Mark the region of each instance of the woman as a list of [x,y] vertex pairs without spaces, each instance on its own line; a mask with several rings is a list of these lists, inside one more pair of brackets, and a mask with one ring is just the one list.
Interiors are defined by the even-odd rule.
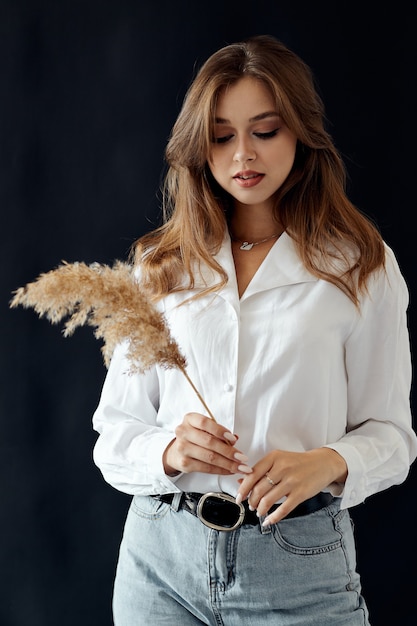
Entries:
[[344,165],[324,125],[324,110],[307,65],[273,37],[261,36],[219,49],[203,65],[189,89],[165,151],[168,165],[164,198],[164,224],[135,243],[138,279],[167,319],[171,331],[187,358],[188,372],[213,415],[209,415],[179,371],[155,367],[142,374],[127,376],[128,358],[124,344],[115,350],[93,423],[99,434],[93,455],[106,480],[117,489],[133,495],[120,552],[114,590],[114,617],[116,626],[140,624],[366,625],[369,619],[356,568],[354,539],[348,510],[372,494],[404,481],[417,452],[417,443],[410,416],[410,353],[406,319],[408,292],[394,255],[373,225],[346,197]]

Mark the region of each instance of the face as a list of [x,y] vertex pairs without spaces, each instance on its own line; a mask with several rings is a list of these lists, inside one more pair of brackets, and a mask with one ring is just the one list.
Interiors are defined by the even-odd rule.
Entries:
[[288,176],[294,161],[297,141],[295,136],[285,125],[279,115],[272,97],[263,83],[251,77],[244,77],[224,91],[219,98],[217,108],[213,142],[208,164],[217,183],[234,198],[238,204],[264,206],[268,209],[272,208],[274,194],[281,186]]

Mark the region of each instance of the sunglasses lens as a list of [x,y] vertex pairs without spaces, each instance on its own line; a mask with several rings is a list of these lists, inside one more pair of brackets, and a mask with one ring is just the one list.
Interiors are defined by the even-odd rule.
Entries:
[[240,507],[233,502],[223,501],[220,507],[218,498],[207,497],[204,502],[201,513],[205,520],[212,524],[225,527],[226,528],[232,528],[238,522],[240,514]]

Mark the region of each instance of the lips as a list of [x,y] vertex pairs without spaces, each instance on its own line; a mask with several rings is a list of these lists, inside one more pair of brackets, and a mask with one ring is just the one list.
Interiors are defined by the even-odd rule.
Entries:
[[241,171],[234,175],[233,178],[240,187],[246,187],[244,188],[252,187],[258,184],[262,179],[264,175],[258,172],[250,170],[244,170],[246,171]]

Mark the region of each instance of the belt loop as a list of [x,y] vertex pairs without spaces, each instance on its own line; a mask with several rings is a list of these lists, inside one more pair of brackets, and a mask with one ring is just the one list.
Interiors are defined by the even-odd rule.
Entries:
[[170,505],[172,510],[175,510],[173,511],[178,512],[179,509],[181,504],[181,501],[183,493],[182,492],[178,492],[174,494],[173,493],[173,497],[171,505]]
[[265,527],[262,525],[264,520],[266,519],[266,515],[264,516],[260,516],[259,518],[259,522],[261,534],[270,534],[271,532],[271,525],[269,525]]

